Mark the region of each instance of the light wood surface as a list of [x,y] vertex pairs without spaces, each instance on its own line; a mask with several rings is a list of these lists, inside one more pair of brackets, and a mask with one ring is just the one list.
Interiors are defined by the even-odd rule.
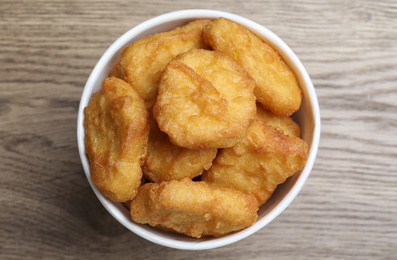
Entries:
[[[397,4],[396,0],[380,1],[261,1],[191,0],[101,1],[56,1],[44,0],[28,1],[0,0],[0,241],[0,259],[397,259]],[[79,100],[86,81],[95,64],[110,44],[126,31],[143,21],[166,12],[191,8],[203,8],[221,10],[244,16],[265,26],[281,37],[295,52],[309,72],[316,89],[321,109],[322,131],[318,157],[307,183],[294,201],[279,217],[257,233],[235,244],[208,251],[180,251],[156,245],[137,236],[115,221],[99,202],[90,188],[79,160],[76,137],[76,122]]]

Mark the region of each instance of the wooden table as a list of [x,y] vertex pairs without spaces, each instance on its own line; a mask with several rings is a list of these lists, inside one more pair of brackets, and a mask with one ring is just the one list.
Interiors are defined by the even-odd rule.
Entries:
[[[228,1],[224,0],[204,1],[120,1],[78,0],[58,1],[43,0],[31,1],[0,0],[0,7],[0,207],[0,259],[397,259],[397,2],[393,0],[383,1]],[[275,220],[259,232],[235,244],[208,251],[180,251],[156,245],[137,236],[116,222],[101,205],[90,188],[79,160],[76,137],[76,122],[79,100],[86,81],[95,64],[111,43],[126,31],[145,20],[166,12],[191,8],[204,8],[221,10],[244,16],[265,26],[277,34],[296,52],[311,76],[317,92],[321,110],[322,132],[318,157],[307,183],[292,204]]]

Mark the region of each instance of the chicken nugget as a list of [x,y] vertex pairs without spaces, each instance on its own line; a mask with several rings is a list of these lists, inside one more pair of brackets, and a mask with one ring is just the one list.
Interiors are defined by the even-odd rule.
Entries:
[[159,86],[157,99],[153,111],[161,130],[169,135],[171,141],[176,145],[192,149],[202,148],[206,149],[213,148],[231,147],[243,136],[256,112],[256,99],[253,93],[254,82],[242,67],[230,57],[219,52],[213,51],[196,49],[179,55],[169,63],[164,71]]
[[308,146],[303,140],[297,137],[286,135],[281,131],[259,120],[254,119],[251,124],[245,136],[233,147],[220,150],[210,169],[202,174],[201,180],[210,184],[237,189],[253,195],[258,199],[258,207],[265,203],[279,184],[285,182],[287,178],[303,168],[307,160],[308,152]]
[[148,148],[148,155],[143,168],[144,175],[150,180],[154,182],[157,182],[173,180],[179,180],[185,177],[193,178],[200,175],[204,170],[208,170],[212,164],[212,162],[217,153],[217,148],[209,149],[190,149],[176,146],[169,140],[168,135],[163,132],[161,132],[154,117],[150,117],[149,121],[150,123],[150,130]]
[[126,48],[121,51],[121,61],[120,59],[121,73],[125,80],[135,88],[145,101],[147,108],[152,108],[156,99],[158,85],[161,74],[168,62],[174,58],[177,54],[182,53],[195,48],[209,48],[203,41],[202,36],[202,28],[210,22],[210,20],[197,20],[170,31],[147,36],[134,42]]
[[118,63],[114,65],[109,74],[109,77],[113,77],[121,79],[123,79],[122,70],[120,63]]
[[86,153],[90,163],[91,180],[105,196],[114,201],[127,201],[135,197],[141,182],[142,174],[141,165],[143,165],[147,152],[147,147],[149,131],[148,113],[143,100],[133,88],[123,80],[111,77],[104,80],[102,84],[102,89],[93,95],[89,105],[84,109],[85,116],[84,120]]
[[270,111],[264,108],[260,105],[257,105],[257,113],[255,117],[254,118],[262,121],[273,126],[274,127],[283,131],[286,135],[290,135],[298,137],[300,137],[301,130],[299,125],[290,117],[281,117],[274,114]]
[[193,237],[198,238],[206,236],[213,236],[218,237],[234,231],[241,230],[255,223],[257,216],[257,212],[258,208],[256,200],[253,196],[236,190],[209,185],[204,182],[194,182],[187,177],[179,181],[173,180],[173,181],[158,183],[147,183],[140,188],[137,195],[130,205],[131,219],[138,223],[145,224],[180,233]]
[[210,45],[213,49],[231,56],[252,76],[256,83],[254,92],[259,102],[266,108],[270,110],[275,114],[281,116],[290,116],[299,109],[302,97],[302,92],[298,84],[295,74],[286,64],[280,56],[279,53],[257,36],[251,32],[245,27],[233,21],[223,18],[218,18],[203,29],[203,36],[206,43]]

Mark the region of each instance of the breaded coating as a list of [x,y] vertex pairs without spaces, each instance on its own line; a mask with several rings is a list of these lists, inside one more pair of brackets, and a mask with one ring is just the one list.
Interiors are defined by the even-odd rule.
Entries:
[[218,18],[203,29],[205,42],[211,46],[214,50],[224,53],[234,58],[251,76],[255,80],[256,84],[254,92],[259,102],[266,108],[270,110],[275,114],[281,116],[290,116],[299,109],[302,97],[302,92],[293,71],[289,68],[280,56],[274,49],[245,27],[233,21],[223,18]]
[[212,164],[212,162],[217,153],[217,148],[209,149],[190,149],[176,146],[169,140],[168,135],[163,132],[161,132],[154,117],[150,117],[149,121],[150,123],[150,129],[148,149],[148,155],[143,168],[144,175],[151,181],[156,182],[175,180],[179,180],[185,177],[187,177],[191,179],[200,175],[204,170],[208,170]]
[[306,143],[298,137],[286,135],[281,131],[259,120],[254,119],[252,122],[245,136],[233,147],[220,150],[210,169],[202,174],[201,180],[210,184],[237,189],[255,196],[258,201],[258,206],[264,204],[274,191],[278,185],[286,181],[287,178],[303,168],[306,162],[308,154],[308,147]]
[[290,117],[281,117],[274,114],[270,111],[264,108],[260,105],[257,105],[257,113],[254,118],[262,121],[273,126],[274,127],[283,131],[286,135],[290,135],[298,137],[300,137],[301,131],[300,126]]
[[135,88],[145,101],[147,108],[152,108],[156,100],[157,90],[161,74],[168,62],[174,58],[177,54],[198,48],[209,48],[203,41],[202,36],[202,28],[210,22],[210,20],[197,20],[170,31],[147,36],[134,42],[126,48],[121,51],[121,56],[120,65],[122,69],[122,75],[125,81],[129,83]]
[[109,77],[113,77],[121,79],[123,79],[122,70],[120,63],[118,63],[114,65],[109,74]]
[[195,182],[187,178],[178,181],[174,180],[169,182],[155,183],[147,183],[140,188],[138,194],[130,205],[132,220],[138,223],[145,224],[180,233],[197,238],[208,236],[213,236],[218,237],[229,233],[235,231],[241,230],[255,223],[258,209],[256,199],[252,196],[236,190],[209,185],[204,182]]
[[119,201],[124,202],[134,198],[141,183],[142,174],[141,165],[143,165],[147,152],[147,147],[149,132],[148,113],[143,100],[133,88],[123,80],[111,77],[104,80],[102,84],[102,89],[93,95],[89,105],[84,109],[85,117],[84,121],[86,153],[90,163],[91,180],[105,196],[114,201]]
[[171,141],[176,145],[192,149],[202,148],[206,149],[215,148],[231,147],[243,136],[256,112],[256,99],[253,93],[255,83],[242,67],[230,57],[219,52],[213,51],[196,49],[179,55],[167,65],[162,76],[158,91],[158,96],[153,111],[155,117],[161,130],[169,135]]

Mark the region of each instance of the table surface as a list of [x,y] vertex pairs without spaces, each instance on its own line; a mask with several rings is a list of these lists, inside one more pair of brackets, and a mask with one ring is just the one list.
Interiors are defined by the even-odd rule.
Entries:
[[[397,259],[397,4],[396,0],[380,1],[262,1],[190,0],[102,1],[56,1],[44,0],[28,1],[0,0],[0,193],[0,259],[7,259],[274,259]],[[318,156],[309,179],[297,197],[283,213],[266,227],[249,237],[231,245],[207,251],[181,251],[160,246],[142,239],[119,224],[101,205],[90,188],[79,159],[76,136],[76,121],[79,102],[86,80],[97,61],[112,42],[125,32],[141,22],[166,12],[193,8],[216,9],[241,15],[265,26],[281,37],[294,51],[301,60],[312,78],[318,97],[321,111],[322,129]]]

